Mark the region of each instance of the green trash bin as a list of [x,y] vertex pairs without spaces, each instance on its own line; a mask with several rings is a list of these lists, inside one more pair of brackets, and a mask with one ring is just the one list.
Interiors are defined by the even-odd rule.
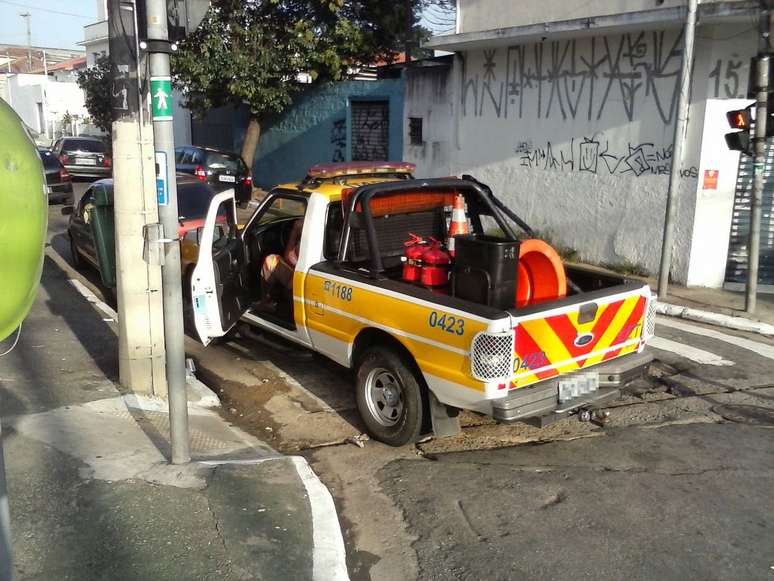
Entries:
[[95,190],[94,206],[89,209],[89,219],[97,257],[102,284],[108,288],[116,288],[116,268],[113,197],[112,188],[100,187]]

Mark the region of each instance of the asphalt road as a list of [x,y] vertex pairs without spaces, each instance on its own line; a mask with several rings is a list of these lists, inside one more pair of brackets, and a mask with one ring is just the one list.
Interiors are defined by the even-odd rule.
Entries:
[[[195,352],[202,379],[220,392],[228,418],[282,451],[305,454],[335,496],[348,547],[348,562],[352,579],[396,580],[425,579],[771,579],[774,565],[774,506],[771,493],[774,488],[774,341],[758,336],[660,317],[657,327],[656,360],[649,377],[632,385],[621,400],[611,406],[607,428],[568,419],[541,430],[518,424],[506,427],[472,414],[463,416],[463,435],[395,450],[370,441],[362,448],[351,443],[364,430],[356,414],[350,373],[320,357],[302,352],[271,337],[245,337]],[[51,243],[64,257],[70,257],[62,231],[67,222],[53,205],[50,212]],[[97,274],[85,272],[87,279],[98,282]]]

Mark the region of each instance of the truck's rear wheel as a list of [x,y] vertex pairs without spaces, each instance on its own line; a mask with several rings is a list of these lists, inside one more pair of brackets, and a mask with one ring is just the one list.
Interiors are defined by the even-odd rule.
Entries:
[[375,347],[367,351],[363,356],[357,371],[357,403],[360,414],[369,432],[374,438],[392,446],[400,446],[417,441],[421,433],[426,406],[424,401],[423,388],[411,367],[393,350],[383,347]]

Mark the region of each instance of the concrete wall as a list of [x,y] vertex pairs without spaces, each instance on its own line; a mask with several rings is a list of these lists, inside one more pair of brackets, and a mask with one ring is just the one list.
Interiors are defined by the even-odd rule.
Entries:
[[[346,81],[316,88],[298,99],[294,106],[278,119],[265,127],[256,153],[253,173],[255,184],[265,188],[284,182],[300,180],[311,165],[336,161],[349,161],[352,157],[351,131],[352,127],[351,103],[355,100],[386,100],[389,104],[389,157],[394,160],[401,159],[403,151],[403,98],[404,84],[402,79],[387,79],[375,81]],[[241,138],[238,134],[236,141],[241,145]]]
[[[44,75],[17,74],[8,77],[7,81],[9,97],[9,102],[25,123],[33,130],[45,134],[47,128],[49,137],[53,137],[53,133],[61,126],[62,119],[66,113],[82,118],[88,117],[83,91],[73,82],[57,82],[50,79],[46,80]],[[42,104],[45,125],[41,125],[38,107],[38,103]]]
[[[416,176],[427,177],[431,175],[452,175],[452,142],[453,126],[451,122],[454,112],[452,78],[451,66],[415,67],[406,71],[405,116],[403,140],[404,146],[403,160],[417,164]],[[409,118],[421,118],[423,126],[423,141],[421,145],[415,145],[411,143],[409,132]]]
[[[631,30],[617,34],[464,52],[457,62],[453,92],[454,112],[446,123],[451,126],[450,168],[454,174],[470,173],[485,182],[534,227],[560,243],[577,249],[583,259],[598,263],[634,262],[654,273],[658,268],[668,176],[672,162],[672,147],[681,49],[680,30],[641,31]],[[734,28],[700,28],[697,48],[687,151],[682,167],[672,276],[686,283],[691,260],[701,262],[710,249],[692,244],[700,170],[717,165],[711,158],[701,159],[703,134],[716,139],[725,125],[725,116],[705,119],[705,100],[745,97],[749,59],[754,49],[754,39],[745,25]],[[712,276],[691,278],[694,283],[716,285],[720,262],[715,257]],[[450,174],[445,159],[425,171],[430,177]],[[414,111],[421,107],[408,100],[407,110]],[[716,163],[726,169],[727,160]],[[724,190],[726,198],[734,193]]]
[[[462,33],[558,21],[609,15],[681,6],[685,6],[685,0],[664,0],[660,3],[656,0],[479,0],[458,0],[458,32]],[[727,0],[703,0],[701,4],[708,4]],[[731,2],[744,0],[730,0]]]

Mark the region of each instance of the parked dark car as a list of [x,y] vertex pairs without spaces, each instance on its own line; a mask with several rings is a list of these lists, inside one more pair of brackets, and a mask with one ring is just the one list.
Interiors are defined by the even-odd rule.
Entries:
[[[81,267],[87,264],[99,269],[99,263],[90,221],[90,208],[94,206],[95,196],[100,188],[106,188],[108,196],[112,201],[113,179],[105,179],[94,181],[73,207],[63,208],[62,214],[70,214],[68,229],[72,259],[75,267]],[[182,239],[188,231],[195,230],[203,225],[211,200],[216,193],[213,188],[193,177],[182,174],[177,174],[177,190],[179,223],[178,236]]]
[[218,192],[234,187],[236,202],[243,206],[252,198],[252,178],[249,168],[238,154],[199,146],[182,146],[175,149],[175,160],[177,171],[196,176],[199,180],[209,182]]
[[49,149],[42,147],[38,147],[38,153],[42,161],[44,169],[48,191],[49,202],[60,203],[73,204],[73,188],[71,176],[58,159]]
[[59,160],[73,177],[109,177],[112,172],[112,158],[105,143],[101,139],[90,137],[64,137],[57,140],[52,150],[53,154],[59,158]]

